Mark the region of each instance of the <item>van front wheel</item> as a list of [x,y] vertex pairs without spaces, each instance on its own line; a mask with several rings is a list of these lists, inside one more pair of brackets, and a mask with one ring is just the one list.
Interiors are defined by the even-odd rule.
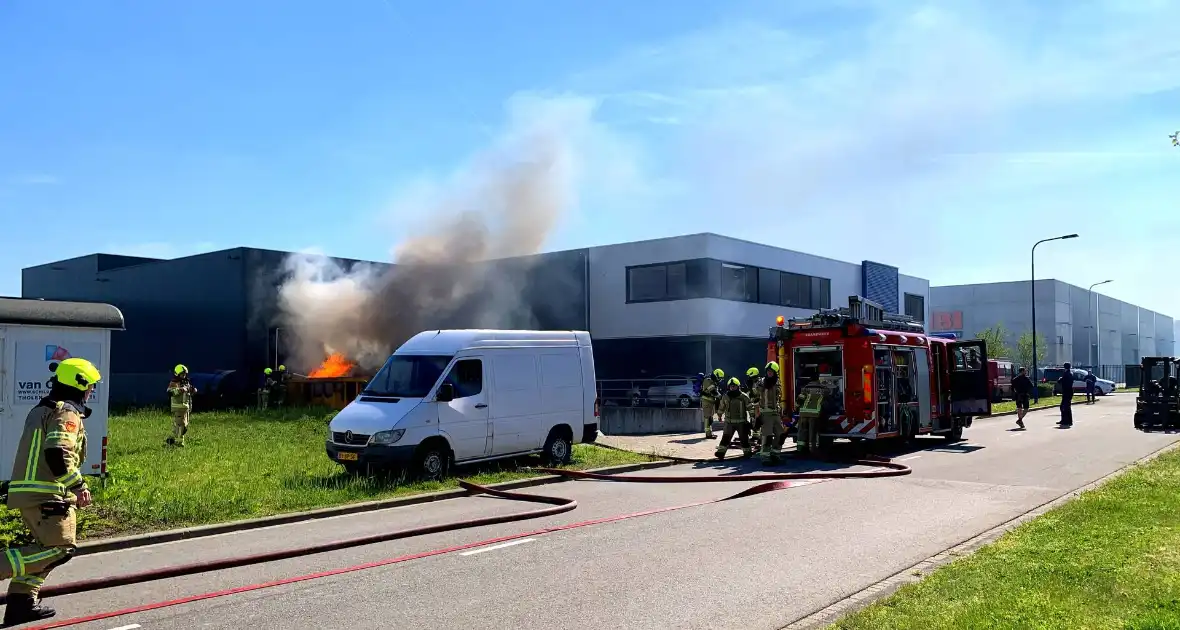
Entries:
[[548,465],[553,465],[566,464],[570,462],[572,457],[572,439],[560,428],[555,428],[551,432],[544,446],[543,457]]
[[421,480],[439,480],[446,476],[449,470],[450,460],[450,452],[445,445],[439,442],[428,442],[419,447],[415,456],[413,473]]

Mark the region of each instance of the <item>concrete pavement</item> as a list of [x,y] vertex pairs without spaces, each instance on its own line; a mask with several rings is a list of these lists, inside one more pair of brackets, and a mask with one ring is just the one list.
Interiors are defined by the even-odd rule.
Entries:
[[[826,481],[753,497],[535,536],[505,545],[468,550],[74,626],[102,630],[138,623],[143,628],[518,628],[779,628],[1179,439],[1177,435],[1141,434],[1130,426],[1134,398],[1119,396],[1092,406],[1075,405],[1075,428],[1055,429],[1055,412],[1030,413],[1027,431],[1011,431],[1013,417],[979,421],[966,432],[966,442],[947,446],[939,438],[924,441],[928,448],[898,457],[915,469],[911,476],[880,479]],[[725,497],[755,484],[750,482],[656,485],[582,481],[534,488],[527,492],[573,497],[580,503],[576,511],[545,519],[435,535],[227,571],[56,598],[48,602],[65,618],[353,565],[596,518]],[[525,509],[531,506],[484,497],[475,497],[80,557],[54,572],[51,583],[296,546],[430,523]],[[651,474],[733,474],[756,465],[729,462],[670,467]]]

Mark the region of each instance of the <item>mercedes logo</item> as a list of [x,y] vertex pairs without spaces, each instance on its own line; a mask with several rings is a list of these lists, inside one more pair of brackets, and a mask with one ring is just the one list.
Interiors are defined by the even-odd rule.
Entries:
[[353,434],[351,430],[345,432],[345,442],[348,443],[352,443],[354,435]]

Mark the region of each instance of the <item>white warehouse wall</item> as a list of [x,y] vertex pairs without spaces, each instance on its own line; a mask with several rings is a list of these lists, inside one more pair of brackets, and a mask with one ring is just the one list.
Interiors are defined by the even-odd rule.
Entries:
[[[1093,295],[1086,289],[1055,280],[1038,280],[1036,285],[1037,309],[1037,332],[1044,336],[1049,352],[1044,364],[1060,364],[1066,361],[1082,366],[1092,361],[1099,365],[1137,364],[1141,356],[1149,354],[1172,354],[1177,327],[1171,317],[1111,298],[1096,290]],[[931,287],[931,317],[938,320],[938,313],[962,311],[964,334],[971,336],[1000,322],[1010,331],[1012,343],[1030,329],[1029,281]],[[1091,344],[1097,347],[1091,355]]]
[[1156,312],[1155,315],[1155,343],[1154,354],[1157,356],[1176,356],[1173,354],[1174,346],[1174,333],[1173,335],[1174,322],[1172,318],[1166,315]]
[[[707,233],[628,243],[593,247],[589,249],[590,273],[589,295],[591,332],[597,339],[697,335],[716,335],[764,337],[778,315],[802,317],[812,314],[812,310],[708,298],[627,304],[627,266],[705,258],[827,278],[831,281],[831,302],[833,307],[846,305],[848,296],[862,294],[861,265]],[[901,293],[923,294],[929,314],[929,280],[899,274],[899,304],[904,306]]]

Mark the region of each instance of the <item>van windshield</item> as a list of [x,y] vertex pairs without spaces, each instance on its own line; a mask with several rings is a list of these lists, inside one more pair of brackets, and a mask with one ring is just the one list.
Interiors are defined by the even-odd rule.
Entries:
[[366,386],[362,394],[371,396],[405,398],[422,398],[426,396],[450,361],[451,356],[401,355],[390,355],[390,357],[381,369]]

